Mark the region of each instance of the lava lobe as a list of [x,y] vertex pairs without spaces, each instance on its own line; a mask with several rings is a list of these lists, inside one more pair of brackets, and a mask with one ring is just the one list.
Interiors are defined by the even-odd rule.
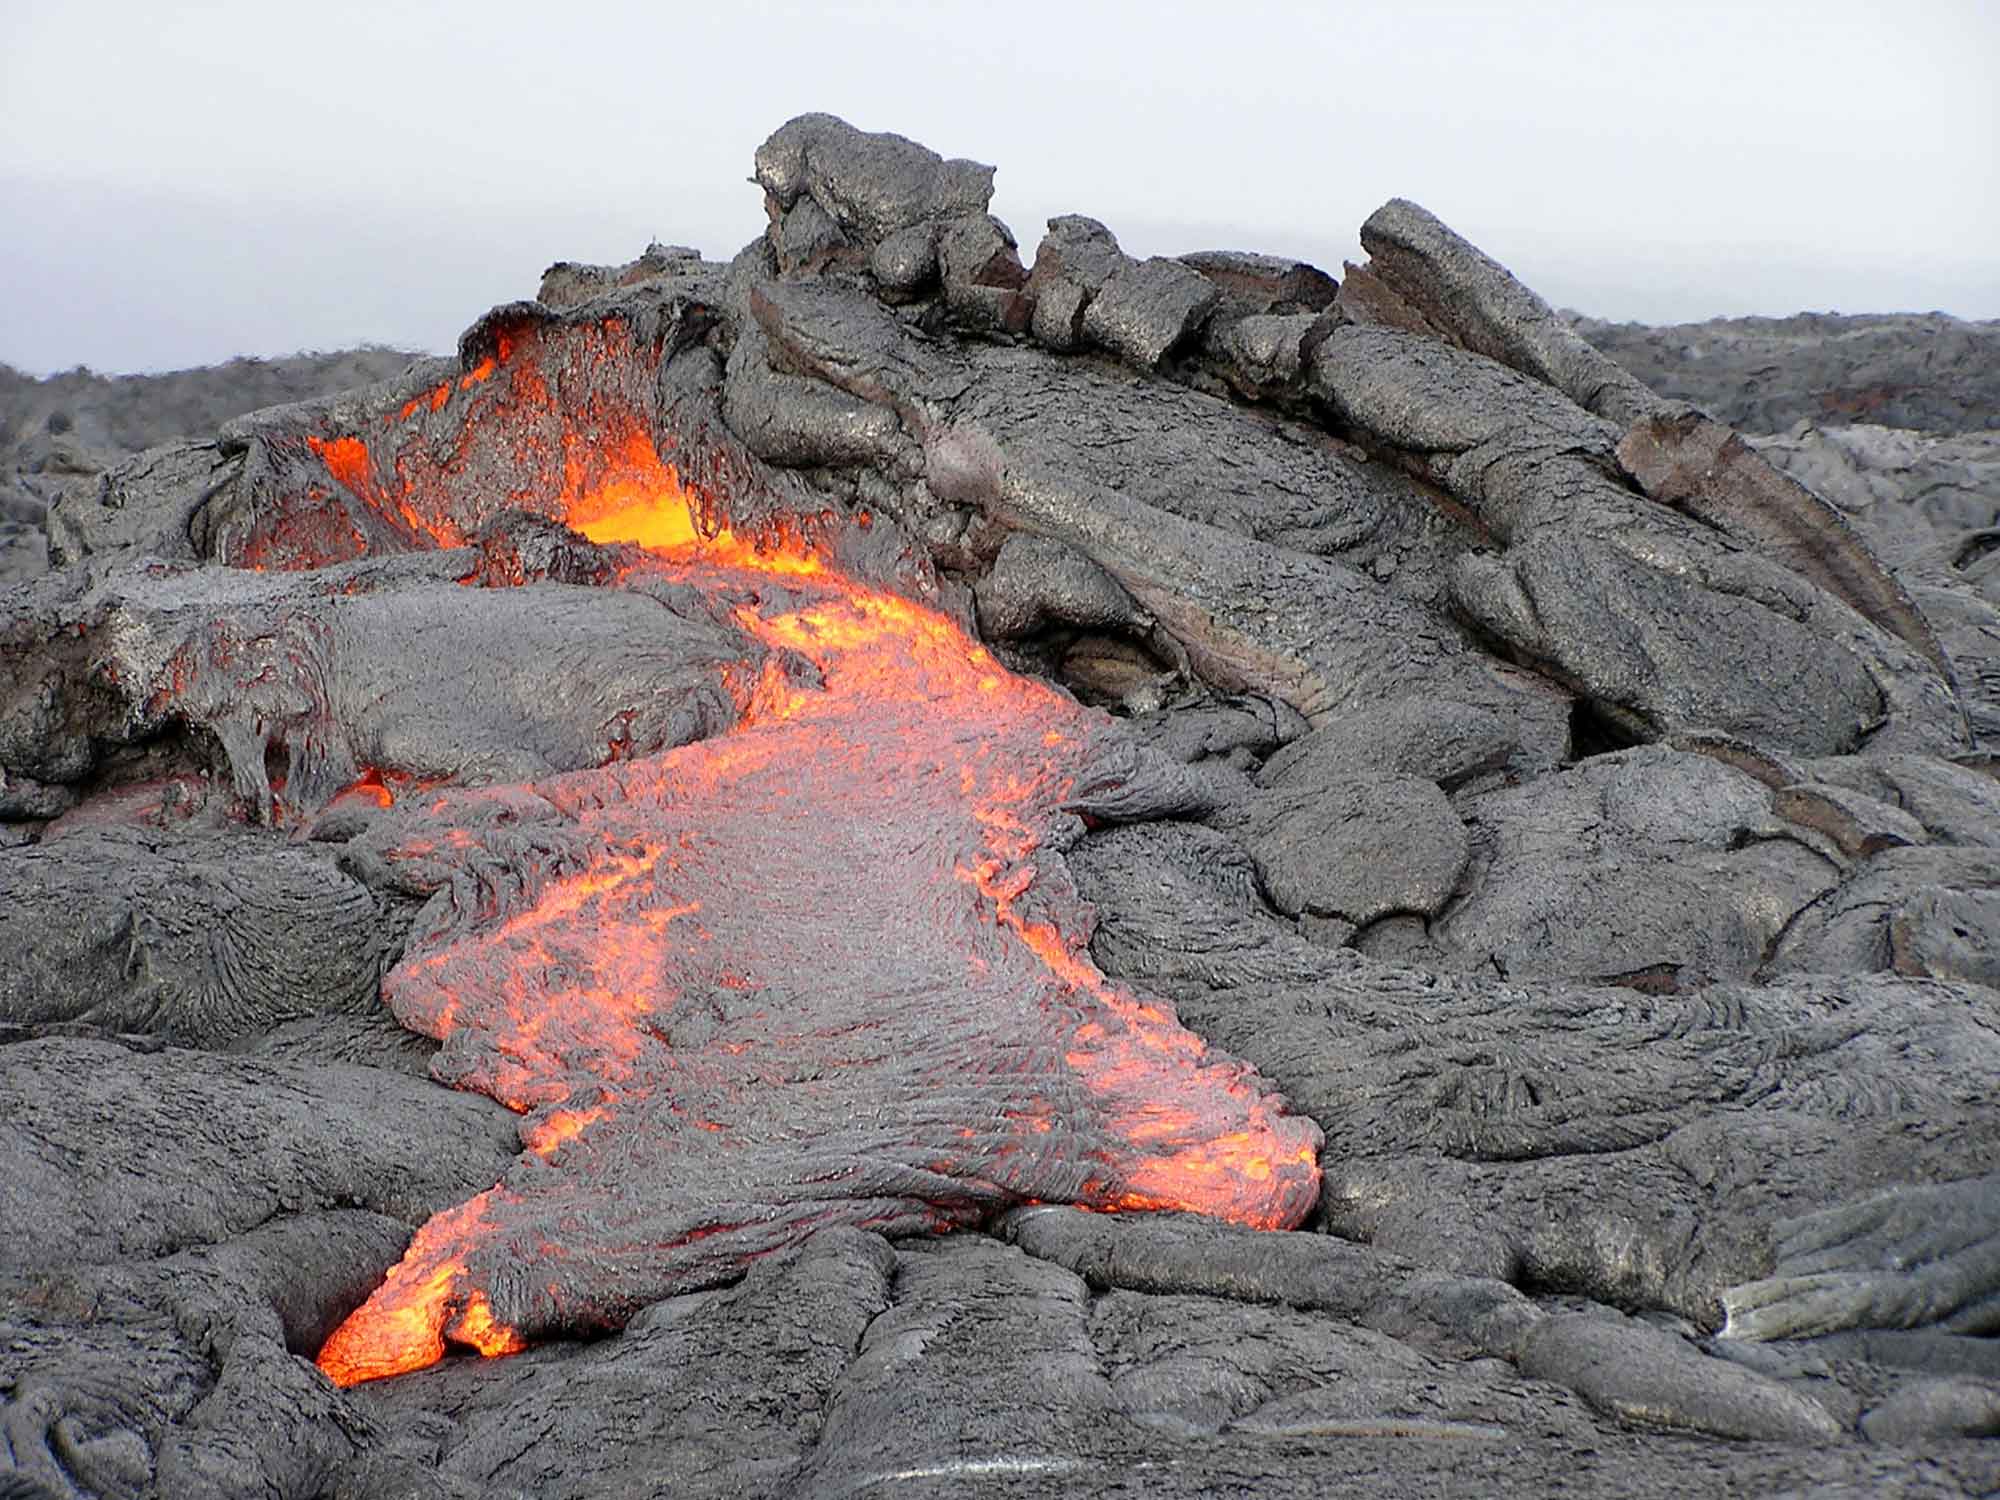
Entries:
[[[825,549],[793,536],[746,538],[697,521],[708,513],[644,437],[626,434],[598,484],[570,488],[555,513],[592,542],[632,542],[609,586],[702,600],[744,640],[736,725],[716,738],[521,785],[405,792],[355,846],[429,901],[381,992],[401,1023],[442,1041],[433,1074],[521,1111],[525,1152],[500,1184],[425,1224],[385,1283],[327,1340],[318,1363],[342,1385],[427,1366],[452,1342],[495,1355],[536,1337],[616,1328],[649,1301],[733,1279],[750,1260],[835,1223],[903,1233],[971,1226],[1020,1201],[1188,1210],[1273,1229],[1297,1225],[1317,1200],[1319,1132],[1246,1067],[1179,1026],[1169,1008],[1103,978],[1086,955],[1087,916],[1055,849],[1144,769],[1111,721],[1046,685],[1009,673],[946,615],[843,574]],[[407,509],[403,535],[453,540],[445,521]],[[357,496],[373,481],[350,453],[342,483]]]

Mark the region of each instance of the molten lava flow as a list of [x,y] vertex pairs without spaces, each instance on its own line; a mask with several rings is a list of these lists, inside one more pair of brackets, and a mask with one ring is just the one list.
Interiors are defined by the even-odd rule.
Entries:
[[448,1298],[463,1269],[454,1259],[458,1246],[478,1232],[491,1201],[502,1196],[497,1189],[436,1215],[418,1232],[397,1270],[415,1282],[421,1295],[406,1298],[365,1325],[349,1318],[323,1345],[317,1362],[339,1385],[349,1385],[433,1363],[444,1356],[446,1334],[489,1357],[521,1351],[527,1344],[519,1334],[496,1323],[486,1297],[474,1289],[448,1305]]
[[382,993],[402,1022],[443,1042],[433,1073],[522,1111],[525,1154],[501,1185],[426,1224],[383,1286],[332,1336],[319,1361],[342,1384],[426,1366],[452,1341],[495,1354],[547,1333],[617,1326],[647,1302],[737,1275],[745,1262],[834,1222],[905,1232],[967,1226],[1027,1199],[1098,1207],[1185,1209],[1268,1228],[1296,1225],[1316,1201],[1318,1129],[1284,1113],[1255,1074],[1180,1027],[1169,1009],[1106,979],[1087,958],[1082,904],[1048,846],[1082,777],[1118,752],[1110,723],[1046,685],[1010,674],[946,615],[844,576],[807,544],[702,532],[694,500],[640,436],[569,507],[570,522],[594,540],[642,542],[653,554],[628,586],[694,586],[735,614],[759,677],[745,717],[728,736],[523,787],[403,796],[376,826],[381,855],[434,895]]
[[618,445],[599,483],[567,508],[564,520],[592,542],[630,542],[670,558],[772,574],[815,575],[823,571],[819,556],[793,539],[780,539],[779,545],[762,545],[740,538],[725,525],[706,535],[697,525],[698,498],[683,487],[674,468],[662,463],[649,436],[634,430]]

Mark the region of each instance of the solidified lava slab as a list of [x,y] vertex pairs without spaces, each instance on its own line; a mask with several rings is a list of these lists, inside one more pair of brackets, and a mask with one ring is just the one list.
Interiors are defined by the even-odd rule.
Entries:
[[522,785],[406,795],[365,841],[404,884],[434,893],[382,995],[401,1022],[444,1042],[433,1072],[521,1110],[527,1152],[495,1188],[429,1221],[385,1283],[326,1343],[319,1364],[343,1385],[426,1366],[452,1342],[497,1355],[539,1336],[616,1328],[648,1301],[732,1279],[751,1259],[834,1223],[899,1233],[971,1226],[1020,1201],[1188,1210],[1267,1228],[1296,1226],[1317,1200],[1320,1133],[1247,1068],[1179,1026],[1170,1009],[1103,978],[1086,956],[1087,915],[1054,848],[1134,764],[1107,720],[1047,686],[1009,673],[947,616],[842,575],[803,542],[770,547],[696,527],[698,504],[648,448],[628,444],[616,482],[562,502],[569,522],[595,541],[634,541],[651,549],[626,586],[691,586],[729,610],[761,675],[731,732],[655,756]]

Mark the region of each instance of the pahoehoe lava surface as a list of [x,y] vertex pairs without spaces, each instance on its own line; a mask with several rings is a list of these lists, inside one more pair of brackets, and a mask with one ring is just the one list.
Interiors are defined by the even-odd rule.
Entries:
[[[1260,1080],[1177,1025],[1168,1009],[1104,980],[1087,957],[1079,903],[1047,844],[1091,809],[1141,810],[1145,766],[1070,697],[1008,672],[946,616],[826,571],[812,554],[733,547],[735,566],[704,564],[698,539],[652,581],[737,604],[746,632],[811,666],[788,673],[774,654],[743,720],[721,739],[538,784],[416,799],[368,839],[403,884],[437,891],[382,993],[400,1021],[445,1043],[432,1072],[524,1111],[529,1158],[497,1188],[425,1226],[387,1284],[328,1342],[320,1363],[340,1381],[396,1373],[437,1359],[443,1332],[490,1353],[519,1348],[522,1335],[616,1327],[638,1306],[731,1277],[752,1257],[841,1222],[900,1233],[971,1225],[1023,1200],[1194,1210],[1273,1229],[1300,1223],[1317,1198],[1317,1127],[1281,1114]],[[685,500],[671,478],[585,527],[598,535],[686,535]]]
[[480,316],[452,356],[100,465],[88,411],[6,447],[55,566],[1,538],[0,918],[0,1495],[381,1500],[605,1496],[1484,1493],[1972,1495],[2000,1480],[2000,504],[1990,472],[2000,433],[1807,428],[1749,442],[1724,424],[1848,412],[1977,426],[1992,328],[1929,318],[1727,326],[1690,366],[1656,338],[1567,320],[1420,206],[1395,199],[1360,227],[1367,262],[1341,272],[1238,251],[1136,259],[1096,220],[1054,218],[1029,260],[988,207],[994,169],[808,114],[756,154],[770,228],[727,264],[658,244],[625,266],[552,266],[535,296]]

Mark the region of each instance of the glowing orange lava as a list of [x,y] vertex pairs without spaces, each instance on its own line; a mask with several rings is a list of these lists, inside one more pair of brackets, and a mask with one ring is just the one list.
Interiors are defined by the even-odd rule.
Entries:
[[[381,505],[373,475],[373,462],[367,445],[357,437],[346,436],[330,440],[309,436],[306,443],[324,462],[335,479],[358,499],[380,510]],[[415,541],[426,541],[440,547],[457,546],[463,542],[464,536],[447,518],[429,518],[403,498],[394,500],[394,508]]]
[[382,992],[401,1021],[444,1042],[433,1073],[520,1110],[528,1154],[502,1185],[426,1223],[386,1282],[330,1338],[318,1362],[341,1385],[418,1368],[440,1359],[448,1341],[494,1355],[546,1332],[614,1325],[648,1299],[722,1280],[745,1261],[836,1221],[902,1232],[968,1225],[1029,1198],[1111,1208],[1184,1209],[1270,1229],[1296,1225],[1317,1200],[1319,1130],[1291,1115],[1250,1070],[1179,1026],[1170,1009],[1103,977],[1087,955],[1081,905],[1058,862],[1040,856],[1086,768],[1106,763],[1109,723],[1048,685],[1011,674],[947,615],[845,576],[800,537],[758,538],[700,525],[701,505],[642,435],[598,462],[599,481],[567,500],[567,520],[588,538],[649,548],[648,574],[724,601],[762,659],[748,711],[729,735],[517,789],[449,791],[386,812],[385,852],[439,892]]
[[601,543],[627,542],[642,546],[668,560],[741,568],[771,574],[809,576],[823,572],[820,556],[793,537],[761,542],[741,538],[723,524],[707,534],[697,525],[698,497],[684,487],[672,466],[662,463],[649,436],[634,430],[617,446],[599,483],[566,508],[565,521],[588,539]]
[[455,1262],[454,1248],[465,1238],[476,1234],[498,1189],[434,1216],[420,1229],[397,1269],[415,1283],[419,1295],[406,1297],[365,1323],[350,1317],[323,1345],[317,1362],[336,1383],[345,1386],[429,1365],[444,1357],[446,1335],[490,1357],[520,1351],[527,1343],[518,1333],[497,1324],[485,1296],[475,1291],[452,1299],[462,1268]]

